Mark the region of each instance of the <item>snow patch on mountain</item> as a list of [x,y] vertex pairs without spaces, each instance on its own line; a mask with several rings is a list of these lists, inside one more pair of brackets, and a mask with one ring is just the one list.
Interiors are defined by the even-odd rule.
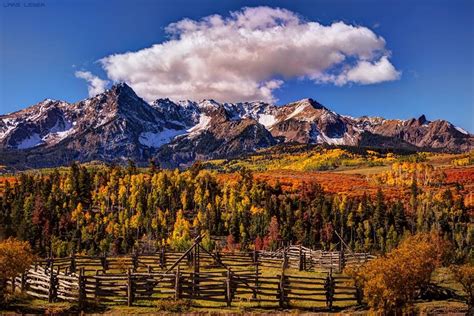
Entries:
[[296,109],[286,118],[288,119],[292,118],[303,112],[307,107],[308,105],[304,103],[301,104],[296,107]]
[[332,138],[322,133],[317,136],[317,142],[320,143],[325,143],[333,145],[343,145],[345,144],[344,139],[344,137],[336,138]]
[[267,128],[268,128],[276,123],[277,121],[274,115],[266,114],[260,114],[258,117],[258,122]]
[[204,114],[201,114],[200,118],[199,119],[199,123],[186,131],[190,133],[190,136],[198,135],[202,130],[206,129],[209,124],[212,118]]
[[72,123],[68,121],[63,117],[63,120],[61,121],[58,120],[55,124],[49,131],[51,133],[58,133],[65,132],[69,130],[73,127],[73,125]]
[[469,134],[467,131],[460,127],[455,126],[455,129],[462,133],[466,135],[470,135]]
[[17,149],[26,149],[30,148],[35,147],[43,143],[43,141],[38,133],[35,133],[24,139],[18,144],[16,145]]
[[42,138],[42,139],[45,143],[52,144],[58,143],[61,141],[74,133],[74,126],[76,122],[70,122],[66,121],[64,126],[60,127],[60,124],[56,123],[56,124],[50,131],[47,135]]
[[114,119],[114,113],[110,113],[104,116],[100,117],[95,126],[95,128],[97,128],[101,126],[106,124]]
[[210,99],[208,100],[202,100],[202,101],[198,103],[199,108],[210,109],[218,109],[220,105],[219,103],[214,100]]
[[3,121],[4,126],[1,127],[0,134],[0,140],[7,136],[13,129],[15,129],[18,123],[17,122],[16,123],[14,118],[5,118],[1,121]]
[[186,133],[186,130],[181,130],[165,129],[160,132],[144,132],[140,134],[139,138],[139,142],[143,145],[150,147],[158,148],[165,144],[171,142],[175,137]]

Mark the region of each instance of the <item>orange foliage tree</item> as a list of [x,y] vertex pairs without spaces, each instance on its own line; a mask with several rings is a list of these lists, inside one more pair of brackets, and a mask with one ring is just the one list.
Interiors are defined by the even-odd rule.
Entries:
[[29,243],[25,241],[20,241],[10,238],[0,242],[0,302],[3,301],[7,280],[14,277],[28,269],[34,261],[34,257],[31,250]]
[[420,289],[429,283],[431,275],[435,268],[441,264],[447,250],[447,246],[445,241],[435,234],[421,233],[407,238],[394,250],[382,257],[377,258],[369,262],[360,269],[354,269],[346,271],[355,281],[357,286],[362,290],[365,298],[370,308],[374,310],[393,311],[399,311],[415,299]]
[[474,265],[470,263],[466,264],[457,266],[451,266],[450,269],[453,274],[456,281],[461,284],[466,294],[466,300],[469,307],[469,315],[474,315]]
[[278,244],[281,239],[281,237],[279,231],[280,230],[278,222],[278,221],[275,215],[271,219],[268,229],[268,233],[264,240],[264,246],[262,246],[266,249],[275,250],[278,248]]

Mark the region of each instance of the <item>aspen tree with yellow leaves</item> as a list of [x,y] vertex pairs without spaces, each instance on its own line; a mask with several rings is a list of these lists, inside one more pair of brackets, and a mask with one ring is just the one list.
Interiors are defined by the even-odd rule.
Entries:
[[176,222],[175,220],[173,231],[167,242],[171,247],[173,249],[179,251],[183,251],[190,247],[192,243],[190,232],[190,225],[189,221],[184,218],[183,211],[179,210],[176,216]]

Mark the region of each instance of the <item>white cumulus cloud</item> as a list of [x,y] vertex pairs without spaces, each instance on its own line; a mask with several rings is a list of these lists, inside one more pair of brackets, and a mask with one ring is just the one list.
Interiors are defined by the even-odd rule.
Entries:
[[382,56],[379,61],[372,62],[363,60],[358,62],[356,66],[347,71],[342,77],[344,78],[343,81],[348,82],[357,82],[363,84],[371,84],[386,81],[399,79],[400,74],[390,62],[387,56]]
[[[291,11],[285,9],[265,7],[242,8],[228,16],[213,15],[197,20],[185,19],[168,25],[166,32],[171,36],[168,40],[138,51],[111,55],[100,60],[108,78],[116,82],[123,81],[128,83],[137,93],[149,102],[164,96],[174,99],[191,99],[196,100],[210,98],[226,102],[262,100],[271,102],[275,100],[274,93],[287,79],[296,78],[340,85],[353,83],[360,84],[371,84],[399,79],[400,74],[389,60],[390,53],[386,48],[385,40],[366,27],[350,25],[343,22],[336,22],[326,26],[314,21],[308,21]],[[89,81],[90,87],[104,87],[103,81],[83,78]]]
[[109,82],[109,81],[101,79],[90,72],[88,71],[76,71],[75,74],[76,77],[82,79],[86,80],[88,84],[88,89],[89,97],[92,97],[105,91],[106,87]]

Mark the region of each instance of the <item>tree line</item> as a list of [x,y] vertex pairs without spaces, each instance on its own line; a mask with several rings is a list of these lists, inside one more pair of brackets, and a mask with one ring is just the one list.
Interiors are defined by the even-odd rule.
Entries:
[[6,183],[0,198],[0,239],[14,237],[29,242],[38,255],[66,256],[73,252],[93,254],[105,253],[116,254],[128,253],[145,243],[182,250],[189,246],[194,235],[205,232],[207,237],[206,246],[213,248],[212,236],[227,237],[228,247],[244,249],[274,249],[284,243],[297,243],[311,248],[338,249],[337,231],[353,250],[384,253],[393,249],[406,234],[435,231],[452,244],[457,261],[462,261],[474,257],[470,248],[474,240],[474,232],[461,194],[453,189],[440,190],[435,194],[418,186],[416,178],[412,181],[410,195],[403,199],[386,200],[380,189],[376,196],[350,197],[326,193],[319,184],[313,181],[305,181],[296,189],[284,190],[279,183],[271,184],[254,178],[249,170],[243,169],[236,173],[236,181],[224,181],[216,171],[203,170],[199,163],[186,170],[163,170],[155,165],[138,170],[131,161],[127,167],[113,166],[87,167],[73,163],[66,173],[55,169],[49,173],[21,173],[13,184]]

